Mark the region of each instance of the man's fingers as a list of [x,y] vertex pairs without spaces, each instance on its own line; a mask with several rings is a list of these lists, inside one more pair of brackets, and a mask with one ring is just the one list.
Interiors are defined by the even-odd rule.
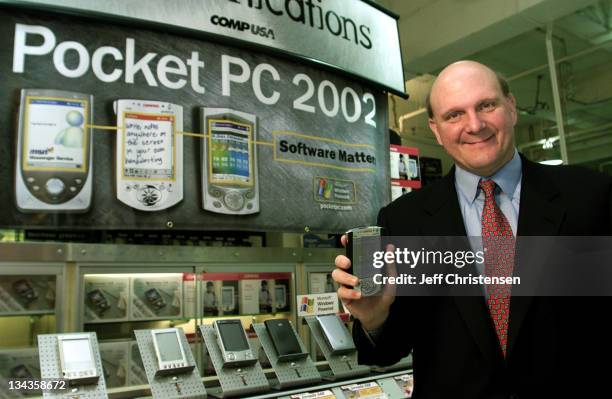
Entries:
[[346,235],[342,235],[341,238],[341,243],[343,247],[346,247],[348,238],[347,237]]
[[350,300],[357,299],[361,298],[361,293],[352,289],[341,286],[338,290],[337,293],[338,293],[338,297],[342,300]]
[[338,255],[335,259],[335,266],[342,269],[346,270],[350,268],[351,267],[351,263],[348,257],[347,257],[343,255]]
[[341,285],[343,285],[353,287],[358,284],[358,278],[340,269],[335,269],[332,273],[332,277],[334,281]]

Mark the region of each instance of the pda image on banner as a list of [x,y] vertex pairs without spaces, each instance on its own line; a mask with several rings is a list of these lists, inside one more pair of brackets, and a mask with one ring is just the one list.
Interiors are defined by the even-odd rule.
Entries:
[[162,276],[149,276],[143,275],[131,278],[131,302],[130,306],[131,316],[130,320],[159,320],[177,318],[183,317],[183,277],[181,273]]
[[207,136],[202,142],[202,149],[203,209],[210,211],[224,214],[239,215],[254,214],[260,211],[257,153],[255,143],[257,136],[257,119],[255,115],[225,108],[210,108],[202,107],[201,112],[202,131]]
[[55,275],[3,275],[0,279],[0,316],[13,316],[29,314],[49,314],[54,313],[56,305],[56,291],[57,287]]
[[221,290],[221,307],[224,314],[238,314],[237,302],[238,288],[238,281],[224,281]]
[[183,132],[183,107],[165,102],[123,99],[113,102],[117,118],[116,163],[116,184],[117,198],[128,206],[144,211],[158,211],[174,206],[183,199],[183,135],[176,132]]
[[86,212],[90,207],[92,196],[92,144],[91,121],[93,96],[74,92],[40,89],[22,89],[20,101],[15,176],[15,195],[17,208],[23,212]]
[[[41,380],[38,351],[37,348],[23,348],[21,349],[0,349],[0,380],[5,381],[9,379],[18,379]],[[10,389],[8,384],[4,383],[0,385],[0,397],[4,398],[42,396],[42,391],[33,389],[20,394],[19,396],[15,395],[15,391]]]
[[130,277],[127,275],[84,275],[83,296],[85,304],[82,317],[85,323],[98,323],[127,321],[129,316]]

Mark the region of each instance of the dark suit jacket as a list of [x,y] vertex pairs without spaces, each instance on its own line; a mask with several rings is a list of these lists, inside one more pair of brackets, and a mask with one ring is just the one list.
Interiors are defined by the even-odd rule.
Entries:
[[[484,296],[397,297],[375,346],[371,344],[357,321],[353,330],[361,364],[391,365],[412,351],[415,387],[414,398],[474,398],[552,397],[577,392],[579,398],[612,397],[612,387],[600,392],[612,377],[612,341],[612,330],[608,329],[612,308],[611,297],[513,297],[511,301],[508,352],[506,359],[502,356]],[[522,182],[518,226],[518,236],[556,236],[610,235],[612,185],[609,177],[577,167],[551,167],[533,163],[523,158]],[[390,236],[466,236],[465,229],[455,187],[454,170],[439,182],[398,199],[380,211],[379,222]]]

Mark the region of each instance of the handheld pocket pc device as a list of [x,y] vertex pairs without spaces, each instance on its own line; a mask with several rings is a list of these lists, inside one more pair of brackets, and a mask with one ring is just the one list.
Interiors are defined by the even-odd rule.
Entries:
[[353,228],[346,232],[347,237],[346,256],[351,260],[351,267],[348,272],[359,278],[359,283],[354,289],[359,290],[363,296],[371,296],[376,295],[382,292],[382,285],[374,283],[373,276],[378,273],[383,271],[380,269],[375,269],[373,265],[373,253],[382,250],[382,243],[381,238],[382,232],[382,228],[377,226]]
[[23,89],[21,95],[17,136],[17,146],[15,178],[16,207],[23,212],[86,212],[90,207],[92,196],[92,135],[91,131],[93,102],[92,95],[57,90]]
[[118,126],[116,146],[116,184],[117,198],[128,206],[144,211],[156,211],[166,209],[183,200],[183,134],[177,134],[183,130],[183,107],[166,102],[122,99],[114,103]]
[[250,348],[246,334],[239,319],[227,319],[225,320],[216,320],[213,325],[217,336],[217,342],[221,351],[224,365],[229,367],[256,363],[257,359]]
[[166,306],[166,303],[162,295],[158,289],[156,288],[151,288],[145,292],[145,295],[146,299],[150,306],[151,306],[156,310],[160,310]]
[[151,330],[152,339],[158,364],[156,375],[163,375],[183,373],[188,372],[194,369],[196,365],[190,365],[187,359],[185,349],[182,343],[178,328],[170,328],[166,329],[161,329]]
[[221,304],[223,311],[233,311],[235,308],[235,298],[234,300],[235,291],[234,287],[228,286],[223,286],[221,293]]
[[276,285],[274,289],[275,297],[275,305],[277,309],[281,309],[286,307],[287,306],[286,295],[286,287],[283,285]]
[[13,288],[20,298],[28,304],[38,299],[38,294],[34,289],[30,281],[23,279],[19,279],[12,284]]
[[301,359],[307,357],[309,353],[303,352],[300,344],[295,332],[292,327],[288,319],[270,319],[263,322],[269,334],[278,357],[278,361],[287,361]]
[[19,364],[11,369],[9,373],[10,377],[16,379],[35,379],[33,373],[29,370],[27,366],[23,364]]
[[93,384],[97,382],[100,376],[97,370],[91,338],[91,334],[69,334],[57,336],[60,358],[60,364],[62,377],[68,380],[69,385],[76,385]]
[[332,354],[344,354],[356,350],[352,337],[348,330],[338,315],[334,314],[318,315],[317,318],[318,321],[324,334],[323,335],[330,349]]
[[98,315],[101,316],[109,309],[111,308],[111,305],[106,297],[103,292],[99,289],[95,289],[87,293],[88,300]]
[[203,186],[203,209],[210,211],[223,214],[242,215],[257,213],[260,209],[258,181],[258,169],[257,154],[255,143],[257,136],[257,119],[255,115],[224,108],[202,108],[202,131],[208,137],[202,140]]
[[410,179],[415,179],[419,177],[419,172],[418,163],[417,159],[412,158],[408,158],[408,174]]

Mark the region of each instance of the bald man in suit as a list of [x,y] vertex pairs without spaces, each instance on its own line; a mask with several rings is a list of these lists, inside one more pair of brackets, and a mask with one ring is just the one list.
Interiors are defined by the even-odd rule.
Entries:
[[[356,319],[352,332],[359,352],[359,361],[366,364],[391,365],[412,351],[416,399],[453,398],[541,398],[572,394],[591,398],[595,391],[607,397],[612,393],[604,391],[608,368],[598,365],[596,361],[608,362],[612,353],[607,343],[609,298],[523,296],[507,296],[502,318],[491,303],[492,293],[484,289],[484,295],[464,296],[411,297],[396,296],[386,288],[383,296],[365,297],[351,288],[359,281],[347,272],[350,262],[345,256],[338,256],[333,274],[334,280],[339,284],[338,295]],[[609,177],[575,167],[551,167],[530,162],[516,151],[513,129],[517,121],[516,102],[506,82],[490,68],[472,61],[462,61],[450,65],[439,74],[428,97],[429,124],[438,142],[455,161],[455,166],[445,178],[423,189],[401,197],[380,211],[377,222],[389,236],[485,236],[503,231],[510,236],[581,236],[610,235],[612,183]],[[492,219],[497,230],[492,233],[483,221]]]

